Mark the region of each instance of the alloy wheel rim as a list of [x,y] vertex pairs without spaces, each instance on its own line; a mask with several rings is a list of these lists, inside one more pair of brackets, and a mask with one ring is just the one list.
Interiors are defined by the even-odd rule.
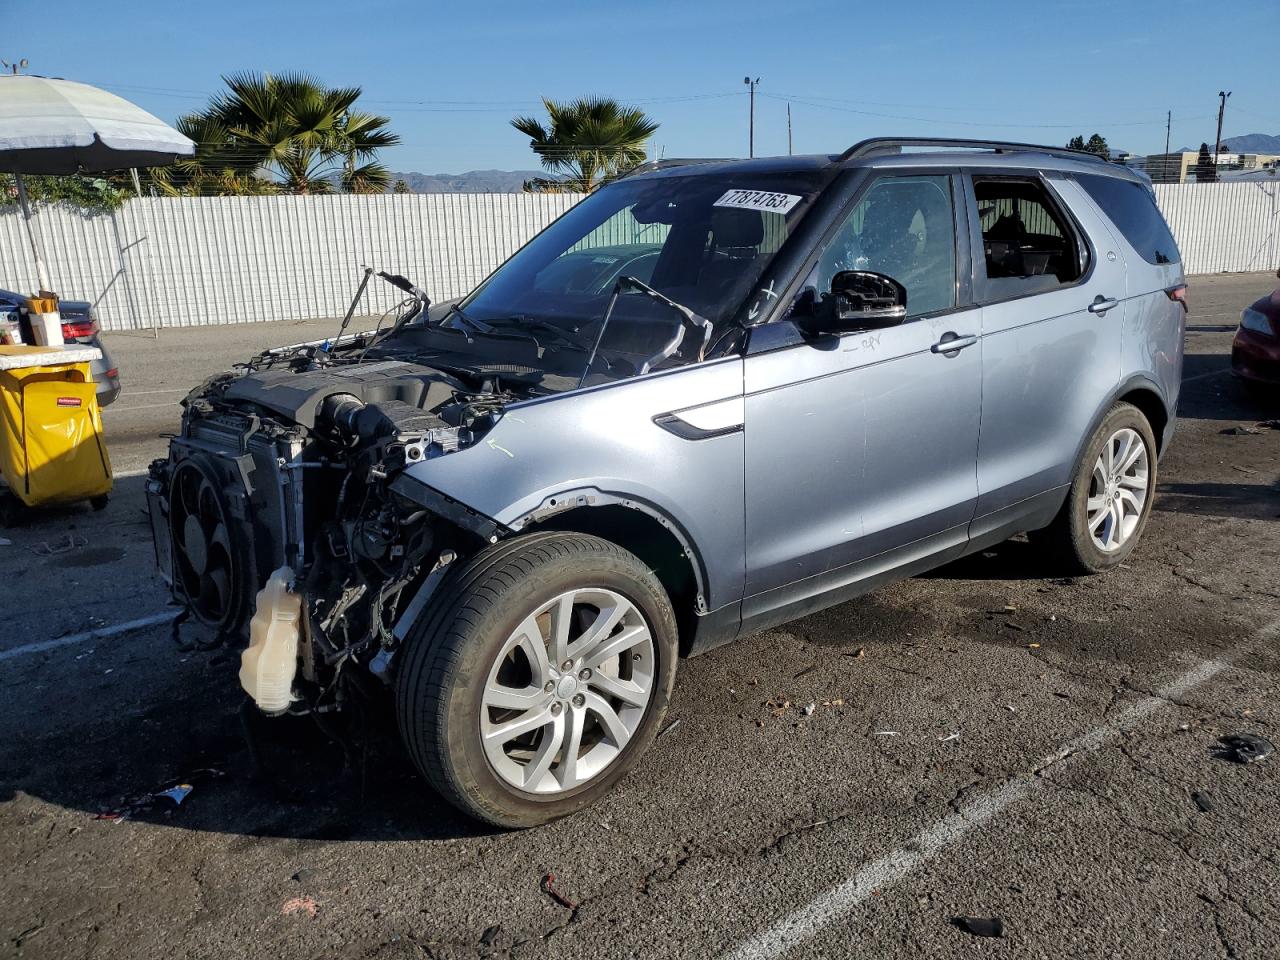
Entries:
[[1094,464],[1086,507],[1088,530],[1095,546],[1104,552],[1111,553],[1119,549],[1131,538],[1143,515],[1148,500],[1149,458],[1146,443],[1136,430],[1123,427],[1109,437]]
[[480,704],[480,734],[485,754],[494,772],[512,787],[529,793],[552,794],[567,792],[599,776],[621,753],[640,726],[652,698],[657,668],[656,649],[650,628],[636,605],[615,591],[592,587],[568,590],[531,611],[507,639],[489,671]]

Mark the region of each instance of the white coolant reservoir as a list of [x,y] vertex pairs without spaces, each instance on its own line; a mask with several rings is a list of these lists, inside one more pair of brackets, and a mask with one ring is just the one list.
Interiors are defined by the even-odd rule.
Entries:
[[301,596],[288,589],[294,575],[290,568],[282,567],[271,574],[265,586],[257,595],[256,608],[250,623],[250,646],[242,653],[239,677],[242,686],[264,713],[275,714],[285,712],[292,701],[292,688],[299,655]]

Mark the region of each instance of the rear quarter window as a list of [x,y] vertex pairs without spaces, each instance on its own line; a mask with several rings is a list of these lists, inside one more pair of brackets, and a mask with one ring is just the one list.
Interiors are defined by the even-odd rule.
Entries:
[[1120,231],[1131,246],[1148,262],[1154,264],[1171,264],[1180,262],[1180,255],[1175,242],[1150,192],[1138,183],[1113,177],[1083,174],[1076,179]]

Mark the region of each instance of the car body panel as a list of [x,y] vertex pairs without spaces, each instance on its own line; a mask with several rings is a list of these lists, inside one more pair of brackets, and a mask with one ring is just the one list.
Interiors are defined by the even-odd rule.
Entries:
[[[741,600],[743,581],[743,472],[744,441],[742,429],[719,431],[704,439],[686,439],[657,424],[655,417],[742,398],[743,360],[732,357],[512,405],[479,444],[467,450],[408,466],[405,474],[503,525],[522,529],[536,513],[540,518],[578,503],[578,491],[597,490],[613,499],[635,501],[670,521],[696,549],[698,564],[705,574],[705,606],[711,610]],[[568,504],[560,497],[575,492]]]
[[[1091,241],[1090,263],[1079,283],[982,306],[982,434],[978,456],[979,518],[994,514],[1069,483],[1080,438],[1086,434],[1100,404],[1115,388],[1121,377],[1120,352],[1126,293],[1125,263],[1105,222],[1092,210],[1078,203],[1075,184],[1056,180],[1048,186]],[[1102,316],[1086,309],[1095,298],[1114,299],[1119,303]]]

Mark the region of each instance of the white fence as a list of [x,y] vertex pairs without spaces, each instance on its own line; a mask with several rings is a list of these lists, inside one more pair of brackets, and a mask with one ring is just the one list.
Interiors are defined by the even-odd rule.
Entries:
[[[410,276],[439,300],[459,295],[470,289],[527,239],[582,198],[574,194],[437,194],[372,196],[156,198],[130,200],[114,214],[87,214],[65,206],[41,206],[36,215],[53,285],[64,297],[90,300],[107,330],[339,316],[346,311],[364,263]],[[1187,273],[1270,270],[1280,266],[1280,182],[1159,184],[1156,197],[1177,238]],[[0,208],[0,287],[28,292],[35,284],[26,233],[15,206]],[[378,312],[392,305],[397,293],[385,284],[371,283],[361,312]]]
[[1178,243],[1187,274],[1276,270],[1280,265],[1280,181],[1246,181],[1217,183],[1156,184],[1154,188],[1158,203]]
[[[155,198],[134,199],[112,214],[88,214],[63,205],[39,207],[34,220],[45,252],[51,283],[63,298],[90,300],[105,329],[118,329],[329,317],[345,314],[365,264],[409,276],[438,300],[464,294],[534,234],[582,198],[574,194],[435,194],[366,196]],[[35,287],[31,253],[19,212],[0,207],[0,288],[27,291]],[[376,280],[369,285],[360,313],[381,312],[403,296]]]

